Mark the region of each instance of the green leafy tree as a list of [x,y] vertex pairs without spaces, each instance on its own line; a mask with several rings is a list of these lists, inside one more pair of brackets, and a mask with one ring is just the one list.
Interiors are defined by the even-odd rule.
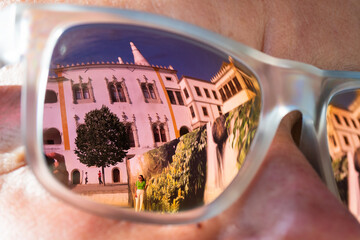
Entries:
[[102,173],[104,185],[105,185],[105,181],[104,168],[112,165],[116,165],[118,162],[122,162],[129,148],[129,141],[125,126],[120,121],[118,117],[113,113],[106,106],[102,106],[102,108],[93,110],[87,113],[84,118],[85,123],[78,126],[77,131],[77,136],[75,140],[76,148],[74,151],[81,163],[82,163],[89,167],[94,166],[102,168]]
[[232,146],[238,149],[237,164],[238,169],[240,169],[250,148],[251,144],[256,132],[260,115],[260,99],[257,95],[244,104],[229,112],[226,121],[226,125],[227,127],[233,135],[231,142]]

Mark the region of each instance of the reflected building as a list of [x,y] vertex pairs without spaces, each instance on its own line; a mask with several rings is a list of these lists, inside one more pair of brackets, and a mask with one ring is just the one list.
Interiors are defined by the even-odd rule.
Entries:
[[340,192],[343,193],[342,199],[346,202],[350,210],[360,222],[360,208],[359,169],[356,169],[356,163],[355,152],[360,146],[360,97],[358,93],[356,97],[348,109],[340,108],[330,104],[327,111],[327,119],[328,143],[330,155],[332,159],[333,168]]
[[[97,173],[99,169],[95,167],[87,167],[78,161],[74,152],[77,127],[83,123],[85,114],[94,109],[99,109],[104,105],[108,107],[111,112],[115,113],[126,127],[130,142],[127,159],[117,165],[105,168],[105,178],[107,183],[128,183],[128,168],[126,160],[140,156],[146,152],[174,139],[210,122],[253,97],[251,77],[235,67],[230,57],[229,63],[225,63],[211,81],[207,81],[186,76],[178,79],[176,70],[171,66],[154,66],[147,61],[134,44],[130,43],[134,59],[133,63],[125,62],[119,57],[117,62],[96,62],[80,63],[63,66],[59,65],[54,69],[55,77],[49,77],[45,99],[43,132],[44,130],[44,152],[56,152],[64,156],[69,174],[69,183],[74,184],[85,184],[85,172],[88,172],[88,183],[98,183]],[[236,169],[231,164],[227,167],[233,172],[226,177],[222,186],[227,185],[233,178]]]

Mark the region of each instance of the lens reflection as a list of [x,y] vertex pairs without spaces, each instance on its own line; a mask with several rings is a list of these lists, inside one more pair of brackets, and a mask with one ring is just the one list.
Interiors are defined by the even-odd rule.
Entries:
[[356,217],[360,220],[360,194],[359,190],[360,154],[360,119],[359,115],[360,105],[360,91],[353,91],[343,93],[335,96],[331,101],[327,111],[327,118],[328,140],[329,151],[332,159],[332,165],[340,196],[343,202]]
[[179,36],[150,29],[126,25],[84,25],[69,29],[59,39],[53,54],[45,98],[43,135],[44,151],[49,169],[62,184],[82,196],[101,203],[132,208],[138,211],[176,212],[189,209],[209,203],[222,193],[240,170],[255,134],[260,112],[260,97],[258,83],[252,74],[229,56],[196,42],[184,39]]

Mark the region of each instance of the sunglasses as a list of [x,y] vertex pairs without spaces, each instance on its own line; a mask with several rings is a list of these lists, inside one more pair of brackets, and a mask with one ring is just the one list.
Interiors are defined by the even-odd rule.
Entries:
[[[26,64],[26,74],[22,90],[22,126],[27,161],[40,183],[55,196],[81,209],[111,218],[158,224],[177,224],[195,222],[215,216],[225,210],[242,195],[258,171],[283,117],[294,110],[302,113],[302,123],[299,147],[332,193],[339,197],[337,181],[344,181],[343,161],[345,155],[359,143],[353,136],[360,127],[359,120],[355,116],[357,90],[360,86],[360,72],[325,71],[307,64],[275,58],[204,29],[179,21],[147,13],[116,9],[58,5],[13,5],[1,11],[1,35],[7,37],[0,40],[0,59],[3,65],[19,62]],[[140,174],[144,176],[141,189],[145,189],[142,212],[134,212],[137,182]],[[339,104],[345,104],[344,92],[351,98],[346,104],[354,107],[352,111],[340,108]],[[353,155],[348,153],[347,161],[355,162]],[[351,128],[352,134],[343,128]]]

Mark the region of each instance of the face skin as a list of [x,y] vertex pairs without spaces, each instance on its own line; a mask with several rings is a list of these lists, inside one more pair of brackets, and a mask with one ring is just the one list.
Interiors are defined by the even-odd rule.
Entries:
[[[41,187],[28,167],[24,164],[20,142],[19,87],[0,87],[0,110],[1,114],[0,126],[0,230],[2,239],[52,239],[127,239],[242,239],[246,238],[257,239],[360,239],[360,226],[348,211],[327,189],[294,143],[291,133],[293,127],[300,117],[300,113],[292,113],[283,119],[263,165],[244,195],[227,210],[218,216],[198,224],[175,226],[164,226],[144,225],[102,218],[76,209],[51,196]],[[291,1],[280,0],[248,1],[233,0],[223,1],[139,1],[99,1],[89,1],[95,5],[114,6],[151,12],[190,22],[238,41],[276,57],[296,60],[312,64],[323,69],[360,71],[360,28],[360,5],[358,1],[319,0]],[[6,75],[11,69],[0,71],[0,75],[9,84],[17,80]],[[8,1],[0,4],[0,6],[7,5]]]

